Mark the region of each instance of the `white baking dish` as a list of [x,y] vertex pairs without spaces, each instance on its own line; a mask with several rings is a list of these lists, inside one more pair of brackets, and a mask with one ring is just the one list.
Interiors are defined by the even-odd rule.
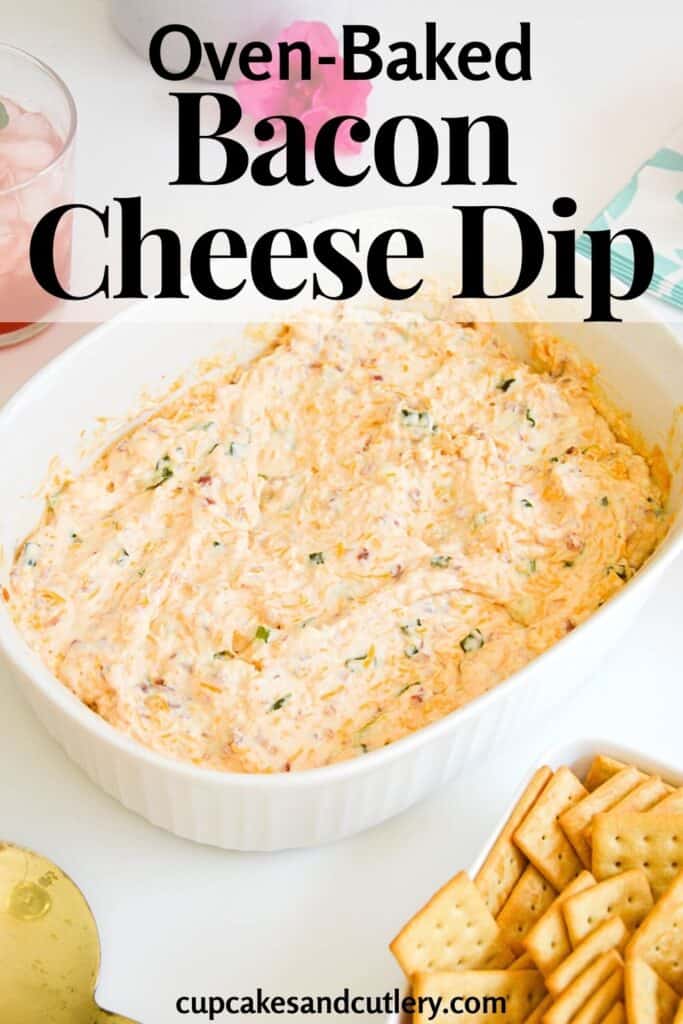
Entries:
[[[474,878],[481,868],[535,771],[544,764],[555,770],[564,765],[572,769],[579,776],[583,778],[596,754],[603,754],[634,765],[651,774],[656,775],[675,787],[683,786],[683,761],[676,766],[662,762],[656,755],[622,746],[611,740],[589,739],[578,739],[555,747],[543,756],[535,760],[528,773],[520,782],[508,807],[494,827],[486,844],[469,869],[470,877]],[[411,1016],[392,1013],[387,1019],[387,1024],[410,1024]]]
[[[666,542],[622,592],[566,638],[493,691],[421,731],[358,759],[303,773],[262,776],[222,774],[173,761],[144,749],[94,714],[53,677],[25,644],[0,601],[0,651],[41,721],[68,753],[104,790],[157,825],[194,840],[233,849],[270,850],[319,844],[358,832],[405,809],[479,757],[497,748],[568,698],[626,630],[662,572],[683,545],[680,514]],[[201,303],[190,300],[182,304],[182,322],[156,324],[154,303],[147,303],[97,329],[39,372],[0,412],[0,468],[2,472],[2,511],[0,515],[0,587],[6,580],[13,551],[39,517],[43,502],[38,492],[55,454],[74,467],[82,465],[83,429],[94,429],[102,415],[114,418],[110,429],[100,428],[100,443],[107,441],[143,391],[172,380],[199,359],[220,349],[245,352],[238,324],[199,323],[207,312]],[[647,439],[665,444],[676,408],[683,399],[683,349],[665,327],[652,321],[645,309],[631,303],[630,314],[645,323],[601,325],[565,324],[561,331],[589,353],[601,369],[605,388],[632,417]],[[422,267],[427,275],[443,271],[443,254],[450,251],[452,226],[439,208],[407,208],[354,215],[348,221],[367,237],[396,224],[418,229],[431,255]],[[550,305],[557,319],[576,317],[576,308]],[[681,508],[681,481],[677,478],[672,501]]]

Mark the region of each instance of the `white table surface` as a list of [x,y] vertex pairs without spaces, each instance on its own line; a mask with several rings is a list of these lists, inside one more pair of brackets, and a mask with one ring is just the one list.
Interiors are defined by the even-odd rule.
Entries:
[[[356,992],[378,994],[400,982],[400,974],[385,947],[401,924],[441,882],[471,861],[522,776],[548,746],[580,736],[599,734],[653,750],[682,767],[683,685],[680,651],[683,559],[668,571],[635,627],[576,702],[552,720],[519,736],[513,748],[491,751],[490,759],[409,812],[363,835],[324,849],[271,855],[234,854],[197,846],[163,833],[128,812],[97,790],[41,730],[13,685],[0,671],[0,835],[51,856],[78,881],[93,906],[102,934],[103,964],[99,993],[102,1004],[148,1024],[171,1024],[179,994],[248,993],[258,987],[275,994]],[[680,48],[682,17],[673,3],[650,3],[647,16],[625,15],[622,4],[608,0],[595,15],[594,4],[579,3],[572,18],[544,12],[545,4],[526,5],[534,26],[536,79],[521,91],[490,82],[484,91],[467,85],[406,87],[403,109],[426,113],[503,112],[510,118],[515,168],[520,185],[514,201],[523,208],[548,210],[553,196],[571,190],[589,219],[682,118]],[[0,35],[54,64],[73,88],[80,112],[79,193],[92,199],[143,192],[155,219],[198,234],[200,222],[215,223],[216,197],[194,194],[181,202],[167,186],[173,161],[174,125],[165,87],[113,33],[101,0],[22,0],[22,4],[1,3]],[[54,327],[30,343],[0,353],[0,403],[32,373],[87,328],[79,324]],[[408,201],[374,181],[349,197],[320,186],[285,197],[289,223],[339,210]],[[489,3],[483,16],[469,10],[456,18],[449,3],[431,5],[446,38],[502,37],[515,29],[504,0]],[[264,195],[244,183],[221,196],[225,225],[281,223],[283,194]],[[393,38],[414,37],[419,28],[410,4],[391,5]],[[396,93],[384,83],[376,86],[372,108],[379,116],[396,106]],[[434,185],[410,196],[410,202],[447,201]],[[682,321],[666,306],[654,304],[663,319]]]

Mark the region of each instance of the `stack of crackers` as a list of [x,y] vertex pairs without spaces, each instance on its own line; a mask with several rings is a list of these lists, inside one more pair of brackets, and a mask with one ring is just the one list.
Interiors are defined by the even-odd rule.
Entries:
[[[487,996],[505,998],[504,1024],[683,1024],[683,788],[676,789],[662,779],[606,756],[598,755],[582,782],[568,767],[539,769],[529,784],[473,882],[463,871],[441,888],[395,939],[390,947],[410,980],[413,998],[441,999],[439,1018],[453,1015],[450,999],[474,997],[467,1005],[475,1007]],[[482,1009],[466,1016],[501,1021],[501,1012]],[[415,1024],[434,1019],[433,1010],[416,1008]]]

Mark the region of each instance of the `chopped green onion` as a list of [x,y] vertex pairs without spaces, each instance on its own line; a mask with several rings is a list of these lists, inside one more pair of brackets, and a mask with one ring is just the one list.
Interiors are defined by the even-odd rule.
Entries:
[[405,656],[410,658],[414,657],[420,653],[421,647],[423,645],[411,644],[404,649]]
[[221,542],[215,540],[211,543],[214,548],[221,547]]
[[531,574],[535,573],[537,569],[536,558],[529,560],[528,565],[528,573]]
[[325,556],[323,552],[313,552],[308,555],[309,560],[312,564],[319,565],[324,564],[325,560]]
[[125,564],[129,557],[130,557],[129,553],[126,549],[122,547],[119,554],[116,559],[116,564],[121,565]]
[[401,408],[401,421],[404,426],[415,427],[431,431],[432,433],[436,432],[437,428],[429,411],[421,411],[405,408]]
[[422,685],[420,680],[414,682],[406,684],[398,691],[397,696],[398,698],[410,689]]
[[615,565],[611,565],[606,568],[608,573],[611,571],[615,573],[621,580],[626,581],[628,578],[628,567],[624,564],[619,564]]
[[533,503],[529,500],[526,498],[522,498],[521,501],[522,506],[526,508],[533,508]]
[[347,658],[344,663],[346,668],[354,672],[359,670],[368,659],[369,651],[363,654],[358,656]]
[[606,507],[609,505],[609,500],[607,496],[603,496],[600,500],[600,502],[601,506]]
[[483,635],[479,629],[477,628],[466,635],[459,643],[464,653],[469,653],[481,649],[484,645],[484,639]]
[[559,457],[555,456],[553,456],[548,460],[552,463],[558,463],[559,461]]
[[503,392],[507,392],[511,385],[516,382],[516,378],[508,378],[502,380],[496,385],[497,389]]
[[291,692],[290,692],[277,699],[269,708],[269,713],[279,711],[286,703],[292,696]]
[[384,717],[384,712],[379,712],[361,727],[358,732],[358,736],[360,736],[366,732],[369,728],[375,724]]
[[137,571],[137,575],[140,577],[144,577],[144,576],[146,572],[146,568],[144,567]]
[[574,560],[564,560],[563,564],[565,568],[571,568],[575,565]]
[[443,568],[447,568],[451,561],[451,556],[445,555],[436,555],[431,558],[430,564],[434,567]]
[[234,659],[235,656],[233,652],[227,649],[226,649],[215,652],[213,655],[213,659],[218,660],[229,660]]
[[267,627],[262,625],[259,625],[256,630],[255,635],[255,639],[263,641],[264,643],[268,643],[271,634],[271,630]]
[[403,624],[399,627],[402,632],[407,635],[413,630],[421,626],[422,625],[422,621],[419,617],[412,622]]
[[211,427],[215,425],[215,421],[211,420],[204,423],[200,423],[196,424],[189,428],[190,431],[208,431]]
[[82,541],[78,534],[74,531],[73,530],[70,534],[70,538],[73,543],[82,543]]
[[525,417],[532,427],[536,427],[536,421],[532,414],[530,408],[526,408]]
[[228,447],[228,455],[238,458],[244,458],[247,453],[247,445],[239,442],[231,441]]
[[155,468],[155,472],[150,483],[145,490],[152,490],[157,488],[174,475],[174,471],[172,467],[171,458],[167,455],[165,455],[157,461]]

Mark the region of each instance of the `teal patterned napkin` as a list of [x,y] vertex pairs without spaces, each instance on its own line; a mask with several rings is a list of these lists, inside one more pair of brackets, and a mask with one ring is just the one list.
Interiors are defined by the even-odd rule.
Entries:
[[[637,227],[648,235],[655,250],[655,271],[649,292],[683,310],[683,124],[666,147],[660,149],[639,169],[625,186],[591,224],[589,229],[609,229],[613,232],[621,227]],[[621,282],[630,283],[633,269],[631,247],[627,239],[617,239],[613,245],[612,272]],[[583,234],[577,244],[578,251],[590,259],[590,240]]]

